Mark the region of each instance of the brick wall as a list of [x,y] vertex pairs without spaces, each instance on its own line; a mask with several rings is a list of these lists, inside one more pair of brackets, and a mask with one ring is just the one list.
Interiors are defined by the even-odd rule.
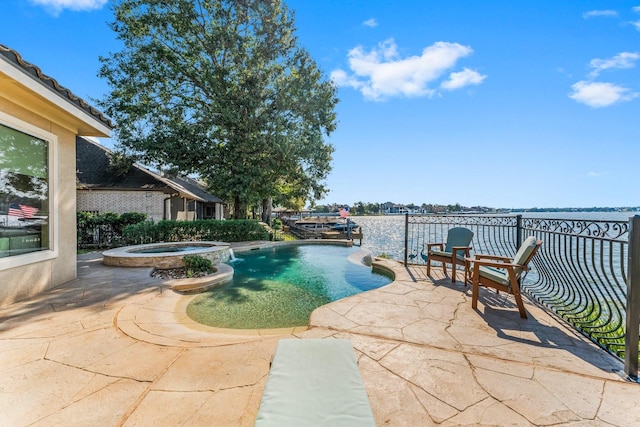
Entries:
[[159,221],[163,219],[164,209],[164,199],[169,196],[163,192],[155,191],[135,191],[113,190],[77,190],[77,211],[97,211],[102,214],[108,212],[120,214],[128,212],[135,212],[147,214],[147,218],[155,221]]

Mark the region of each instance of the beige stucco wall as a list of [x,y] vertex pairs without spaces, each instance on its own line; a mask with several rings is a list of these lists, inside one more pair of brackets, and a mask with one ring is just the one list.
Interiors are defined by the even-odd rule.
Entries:
[[61,128],[54,127],[53,133],[59,136],[59,148],[58,159],[59,163],[58,174],[58,225],[59,229],[58,242],[60,255],[58,260],[53,264],[52,279],[52,287],[76,278],[77,250],[76,200],[76,153],[75,149],[76,135]]
[[97,211],[101,213],[111,212],[119,214],[130,212],[145,213],[148,219],[159,221],[164,219],[164,210],[165,200],[169,195],[159,191],[99,190],[77,190],[77,207],[78,211]]
[[57,236],[57,256],[51,259],[11,268],[0,267],[0,307],[39,293],[45,290],[74,279],[76,275],[76,240],[75,155],[75,134],[70,130],[61,127],[39,115],[23,108],[2,97],[0,92],[0,111],[48,132],[55,134],[58,138],[57,153],[57,164],[52,165],[58,174],[57,187],[55,182],[50,183],[58,196],[53,199],[57,204],[57,229],[53,229]]

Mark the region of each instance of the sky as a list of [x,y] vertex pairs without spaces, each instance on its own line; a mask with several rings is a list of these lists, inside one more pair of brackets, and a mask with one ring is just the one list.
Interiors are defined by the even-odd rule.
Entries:
[[[326,140],[335,147],[331,171],[325,183],[331,192],[317,204],[394,203],[434,204],[512,208],[640,206],[640,43],[640,1],[539,0],[535,1],[471,0],[284,0],[295,16],[299,46],[306,48],[327,76],[339,86],[338,127]],[[98,78],[99,58],[122,49],[107,23],[114,21],[107,0],[3,0],[3,24],[0,28],[0,41],[77,95],[94,104],[110,90],[106,82]],[[101,142],[111,147],[115,141],[107,139]]]

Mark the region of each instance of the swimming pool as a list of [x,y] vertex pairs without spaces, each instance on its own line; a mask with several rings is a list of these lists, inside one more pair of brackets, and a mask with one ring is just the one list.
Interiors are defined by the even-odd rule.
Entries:
[[284,245],[237,253],[237,260],[232,263],[235,273],[230,282],[195,297],[187,306],[187,315],[198,323],[221,328],[248,329],[282,328],[308,325],[310,313],[316,308],[333,301],[386,285],[393,280],[389,277],[373,272],[371,268],[348,260],[348,256],[360,250],[359,248],[328,245]]

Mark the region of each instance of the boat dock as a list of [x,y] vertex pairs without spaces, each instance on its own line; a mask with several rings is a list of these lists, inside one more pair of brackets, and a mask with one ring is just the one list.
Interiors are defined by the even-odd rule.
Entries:
[[350,220],[340,223],[339,218],[333,217],[310,217],[295,221],[291,220],[284,223],[291,234],[300,239],[328,239],[333,240],[337,239],[348,240],[358,240],[361,246],[363,235],[362,228]]

